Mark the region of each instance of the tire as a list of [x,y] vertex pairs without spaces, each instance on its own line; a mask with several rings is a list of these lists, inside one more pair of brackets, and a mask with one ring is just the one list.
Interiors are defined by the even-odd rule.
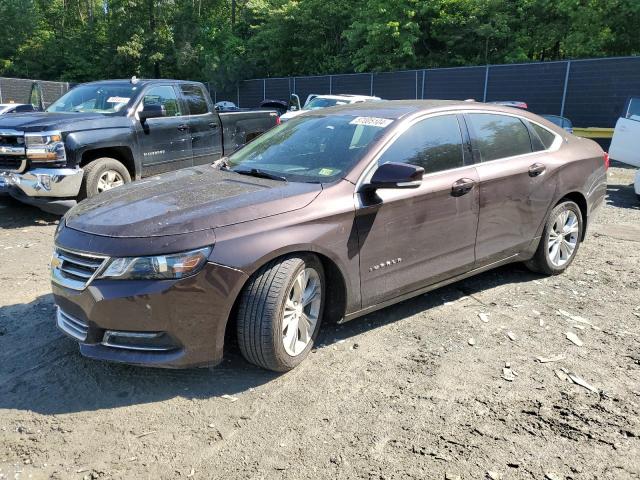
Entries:
[[[569,267],[575,258],[580,245],[583,233],[583,220],[581,210],[576,203],[566,200],[558,204],[549,214],[536,252],[531,260],[524,263],[532,271],[548,275],[556,275],[562,273]],[[573,232],[557,235],[560,223],[564,223],[559,217],[566,214],[566,224],[562,226],[564,232]],[[574,217],[577,222],[577,232],[575,225],[569,229],[569,223]],[[557,241],[557,249],[554,248],[552,238],[559,238],[563,239]],[[569,247],[575,240],[575,245],[568,255]]]
[[84,172],[83,179],[79,195],[79,199],[90,198],[109,188],[101,187],[101,178],[111,172],[114,178],[123,180],[121,184],[126,184],[131,182],[131,177],[126,167],[119,161],[112,158],[104,157],[93,160],[83,167]]
[[[314,254],[281,257],[268,263],[251,276],[242,292],[237,312],[237,335],[241,352],[247,361],[260,367],[278,372],[285,372],[291,370],[303,361],[309,353],[319,332],[325,305],[325,279],[322,264]],[[313,295],[312,302],[302,307],[303,300],[293,304],[302,282],[306,283],[301,293],[308,293],[307,301],[311,296],[314,281],[319,285],[319,293]],[[311,325],[303,319],[312,317],[317,315],[313,326],[303,331],[304,327]],[[295,326],[285,319],[285,313]],[[307,276],[303,278],[303,270]],[[298,315],[298,323],[294,320]],[[296,283],[300,277],[301,283]],[[308,340],[305,346],[303,340]]]

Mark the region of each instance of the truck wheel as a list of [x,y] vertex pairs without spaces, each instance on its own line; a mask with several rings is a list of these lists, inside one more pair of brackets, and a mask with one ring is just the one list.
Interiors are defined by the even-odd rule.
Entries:
[[126,167],[119,161],[113,158],[103,157],[92,161],[83,167],[84,173],[83,180],[80,192],[79,199],[89,198],[105,191],[131,182],[131,177]]
[[532,271],[549,275],[555,275],[564,272],[574,260],[579,247],[583,231],[583,221],[581,211],[577,204],[571,201],[564,201],[556,206],[549,215],[539,245],[533,258],[524,264]]
[[309,353],[317,336],[323,314],[325,299],[325,282],[322,264],[314,254],[283,257],[270,262],[255,273],[248,281],[241,295],[237,317],[237,327],[238,341],[242,354],[249,362],[266,369],[281,372],[289,371],[303,361]]

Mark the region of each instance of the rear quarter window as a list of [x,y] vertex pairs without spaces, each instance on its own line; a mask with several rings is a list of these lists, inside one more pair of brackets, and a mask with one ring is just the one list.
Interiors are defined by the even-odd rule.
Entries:
[[471,113],[467,115],[474,134],[474,140],[481,155],[481,161],[484,162],[533,152],[530,136],[527,127],[519,118],[500,114]]
[[542,150],[546,150],[550,148],[555,140],[556,135],[545,128],[541,126],[534,123],[531,123],[533,130],[537,136],[541,145],[542,146],[537,146],[535,140],[534,142],[535,150],[537,151]]

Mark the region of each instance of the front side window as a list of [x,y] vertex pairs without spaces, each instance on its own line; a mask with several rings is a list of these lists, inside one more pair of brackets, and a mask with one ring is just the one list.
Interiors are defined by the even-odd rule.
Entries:
[[379,165],[390,162],[401,163],[406,163],[423,167],[426,174],[460,167],[464,165],[463,156],[463,144],[461,131],[456,115],[443,115],[429,118],[421,121],[413,125],[399,136],[393,143],[380,157],[378,161]]
[[532,151],[531,140],[526,126],[519,118],[510,116],[497,114],[471,113],[467,115],[474,133],[476,142],[481,155],[481,161],[484,162],[533,152]]
[[640,98],[635,97],[630,99],[629,104],[627,111],[626,118],[631,120],[640,121]]
[[170,86],[156,86],[150,88],[145,92],[142,103],[142,108],[143,108],[149,105],[160,105],[165,107],[167,117],[169,117],[182,115],[174,88]]
[[195,85],[180,85],[180,88],[186,100],[190,115],[199,115],[208,113],[209,110],[206,98],[201,88]]
[[90,84],[78,86],[72,89],[48,107],[45,111],[52,112],[66,112],[73,113],[84,112],[108,114],[124,114],[126,107],[135,96],[137,87],[128,83],[107,83],[103,84]]
[[309,114],[294,118],[283,124],[271,129],[230,156],[226,162],[229,169],[233,171],[250,171],[254,169],[294,181],[317,183],[327,183],[337,180],[349,172],[368,150],[370,146],[380,138],[393,121],[389,119],[373,117],[358,117],[350,115],[333,115]]

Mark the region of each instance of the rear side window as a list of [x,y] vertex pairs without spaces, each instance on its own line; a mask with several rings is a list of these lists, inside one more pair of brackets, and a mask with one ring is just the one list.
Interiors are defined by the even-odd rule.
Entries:
[[540,148],[538,147],[535,149],[536,151],[549,149],[555,140],[556,137],[555,134],[544,128],[534,123],[530,123],[532,126],[534,131],[537,135],[541,143],[544,148]]
[[208,113],[209,110],[206,98],[204,93],[200,87],[195,85],[180,85],[180,88],[186,100],[190,115],[198,115]]
[[467,114],[475,137],[475,141],[480,151],[482,162],[524,154],[532,152],[531,140],[527,128],[521,120],[515,117],[497,114],[491,114]]
[[443,115],[425,119],[413,125],[399,136],[394,142],[380,157],[378,163],[382,164],[392,162],[416,165],[424,168],[427,174],[460,167],[464,165],[463,158],[462,135],[457,118],[453,115]]

